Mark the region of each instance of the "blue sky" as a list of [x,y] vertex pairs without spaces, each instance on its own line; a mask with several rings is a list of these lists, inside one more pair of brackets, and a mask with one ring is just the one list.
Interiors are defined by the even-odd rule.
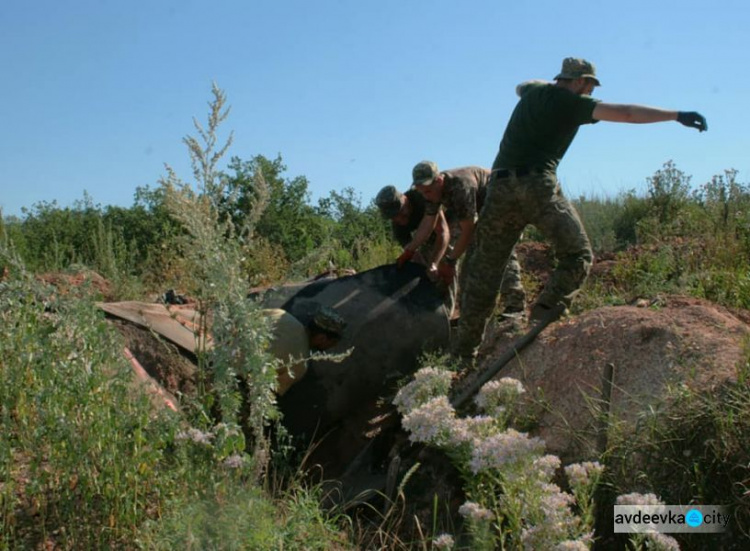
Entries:
[[408,188],[412,165],[423,159],[435,160],[442,169],[468,165],[490,166],[515,101],[514,85],[530,78],[553,78],[565,56],[586,57],[595,63],[603,86],[594,93],[605,101],[700,111],[708,120],[709,132],[701,133],[672,122],[649,125],[601,124],[583,128],[560,166],[559,175],[567,196],[611,196],[632,188],[645,192],[646,179],[670,159],[698,185],[729,168],[739,169],[739,181],[748,182],[750,69],[747,33],[750,28],[750,4],[746,0],[591,2],[542,0],[510,3],[497,0],[300,0],[236,1],[3,0],[0,4],[0,46],[2,130],[0,140],[0,207],[5,215],[18,215],[36,202],[57,200],[64,207],[88,193],[97,204],[131,206],[136,186],[156,186],[167,162],[187,182],[193,177],[182,137],[194,133],[192,117],[205,121],[212,81],[225,91],[232,109],[222,136],[233,130],[235,139],[227,157],[283,156],[290,177],[307,176],[313,200],[352,186],[367,204],[384,184]]

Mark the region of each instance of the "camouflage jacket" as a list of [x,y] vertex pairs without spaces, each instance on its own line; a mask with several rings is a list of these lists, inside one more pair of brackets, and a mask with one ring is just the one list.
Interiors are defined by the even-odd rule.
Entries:
[[465,167],[447,170],[442,172],[444,180],[441,203],[428,203],[425,210],[425,215],[436,215],[442,205],[448,223],[468,219],[475,220],[483,205],[490,176],[490,169],[473,166]]

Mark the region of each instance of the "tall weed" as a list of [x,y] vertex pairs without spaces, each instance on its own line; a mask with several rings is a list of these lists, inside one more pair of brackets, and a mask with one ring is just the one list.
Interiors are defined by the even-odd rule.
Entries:
[[[225,94],[214,85],[212,89],[213,96],[206,129],[194,121],[202,142],[192,137],[185,138],[200,194],[181,181],[170,168],[162,182],[168,210],[186,231],[178,242],[196,285],[191,291],[197,300],[205,323],[210,319],[213,346],[199,354],[199,370],[203,375],[202,400],[206,415],[230,426],[246,425],[247,433],[253,437],[253,456],[257,459],[270,456],[264,433],[269,422],[278,418],[274,391],[276,382],[275,364],[267,352],[270,329],[257,304],[247,299],[247,282],[243,275],[243,242],[251,237],[251,219],[239,231],[228,217],[222,216],[220,207],[227,199],[216,168],[217,163],[230,144],[231,138],[217,151],[217,131],[228,114]],[[264,468],[263,461],[259,461],[260,471]]]
[[120,343],[93,304],[82,298],[58,298],[28,275],[6,246],[0,252],[0,259],[12,268],[10,276],[0,286],[0,322],[4,328],[0,343],[0,364],[4,382],[0,387],[0,442],[0,497],[4,514],[0,520],[0,532],[8,547],[28,547],[58,545],[68,548],[104,548],[130,541],[142,521],[160,507],[162,499],[173,491],[174,480],[161,466],[176,420],[165,411],[153,407],[146,394],[137,390]]

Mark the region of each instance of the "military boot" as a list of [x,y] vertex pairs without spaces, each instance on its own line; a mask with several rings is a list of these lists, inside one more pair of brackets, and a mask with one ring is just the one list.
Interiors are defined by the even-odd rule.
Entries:
[[537,302],[532,309],[529,318],[529,325],[533,326],[541,323],[548,324],[557,320],[568,313],[568,309],[563,303],[559,303],[552,307]]

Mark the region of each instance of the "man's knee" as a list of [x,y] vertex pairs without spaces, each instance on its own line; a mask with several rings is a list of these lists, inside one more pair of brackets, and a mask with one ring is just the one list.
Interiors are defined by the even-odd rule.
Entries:
[[558,258],[558,266],[557,271],[568,273],[579,287],[588,276],[593,262],[593,252],[589,249],[569,254]]
[[556,256],[559,264],[572,268],[576,267],[587,275],[593,262],[594,256],[592,248],[586,234],[582,232],[579,236],[562,246],[557,244],[558,251]]

